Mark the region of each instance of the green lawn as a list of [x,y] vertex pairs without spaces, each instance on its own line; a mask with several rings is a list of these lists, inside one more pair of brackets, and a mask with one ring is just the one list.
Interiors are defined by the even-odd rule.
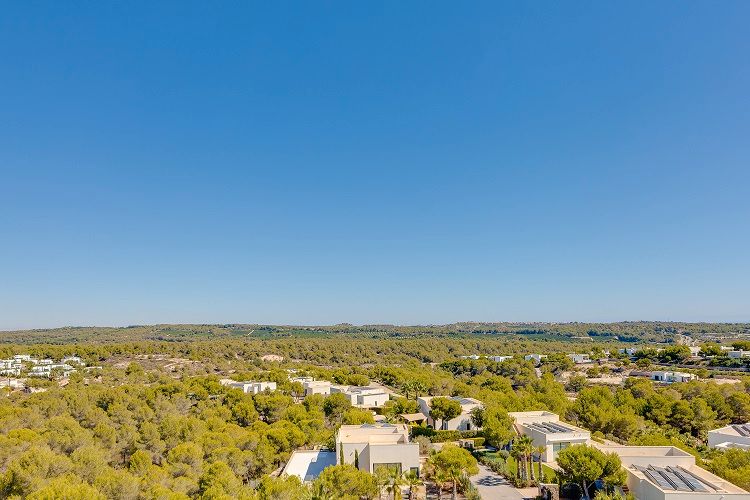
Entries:
[[[545,476],[545,482],[556,483],[557,479],[556,473],[553,469],[542,463],[542,469]],[[505,461],[508,472],[512,475],[517,474],[518,465],[515,459],[509,456]],[[497,461],[502,460],[502,455],[498,452],[486,452],[482,455],[490,460]],[[534,474],[538,474],[538,463],[534,462]]]

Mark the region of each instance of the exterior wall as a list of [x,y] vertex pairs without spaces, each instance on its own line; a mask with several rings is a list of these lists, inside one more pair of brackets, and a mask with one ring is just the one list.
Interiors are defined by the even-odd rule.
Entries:
[[[472,423],[470,413],[463,413],[456,418],[449,420],[445,421],[441,421],[441,429],[450,430],[458,430],[463,431],[477,429]],[[433,421],[433,427],[436,425]],[[432,420],[430,417],[428,420]]]
[[[420,464],[419,457],[419,447],[418,443],[410,443],[406,444],[382,445],[372,445],[368,446],[368,472],[374,472],[376,464],[395,463],[401,463],[402,472],[408,472],[411,468],[415,468],[419,469]],[[360,468],[362,468],[362,462],[360,459]]]
[[388,394],[381,393],[379,394],[365,394],[357,396],[357,406],[376,407],[382,407],[389,398]]

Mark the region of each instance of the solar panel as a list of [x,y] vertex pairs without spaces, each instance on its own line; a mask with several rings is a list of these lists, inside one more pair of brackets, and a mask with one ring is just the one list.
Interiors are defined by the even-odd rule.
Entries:
[[674,475],[678,477],[693,491],[706,492],[710,491],[701,481],[691,474],[687,474],[680,470],[671,467],[667,467]]
[[741,435],[741,436],[746,437],[750,437],[750,425],[746,424],[738,424],[736,425],[732,425],[733,429]]
[[655,484],[666,491],[705,492],[719,491],[714,486],[704,481],[683,467],[676,468],[672,467],[663,468],[658,466],[650,465],[646,468],[634,464],[635,469],[640,471]]

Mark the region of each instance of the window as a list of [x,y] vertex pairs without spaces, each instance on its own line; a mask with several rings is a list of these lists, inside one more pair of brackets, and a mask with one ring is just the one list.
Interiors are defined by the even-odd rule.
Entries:
[[378,469],[385,468],[388,472],[395,471],[400,474],[402,470],[402,463],[374,463],[373,466],[373,473],[377,473]]
[[553,458],[556,458],[559,452],[564,449],[572,445],[571,444],[570,442],[562,442],[560,443],[553,443]]
[[410,472],[414,473],[418,478],[419,476],[419,468],[417,467],[411,467],[410,470]]

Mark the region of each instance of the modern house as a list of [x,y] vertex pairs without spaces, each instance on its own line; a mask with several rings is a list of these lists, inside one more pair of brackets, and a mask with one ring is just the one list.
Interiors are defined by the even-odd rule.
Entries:
[[601,451],[617,453],[627,474],[626,483],[628,490],[638,500],[750,500],[750,493],[707,471],[696,465],[694,456],[675,447],[667,446],[608,446],[595,444]]
[[542,360],[547,358],[547,355],[537,354],[529,354],[524,356],[525,361],[530,361],[534,362],[535,366],[540,364]]
[[232,381],[227,384],[230,387],[240,389],[245,393],[250,394],[257,394],[261,392],[268,391],[275,391],[277,387],[276,382],[266,382],[244,381],[240,382]]
[[655,371],[651,373],[651,380],[658,382],[666,383],[670,384],[680,382],[685,382],[699,378],[696,375],[688,373],[683,372],[667,371]]
[[511,355],[503,355],[499,356],[489,356],[488,359],[495,362],[503,362],[513,358],[513,356]]
[[335,385],[331,385],[330,390],[331,394],[338,393],[344,394],[349,398],[352,405],[361,408],[377,408],[382,407],[389,398],[389,394],[385,392],[382,388],[376,387],[346,386]]
[[618,349],[619,354],[624,354],[629,356],[633,356],[641,349],[637,347],[630,347],[628,348],[622,348]]
[[[451,399],[458,402],[461,406],[462,411],[460,415],[452,419],[446,420],[440,420],[440,430],[458,430],[462,431],[469,430],[475,430],[478,428],[471,422],[471,411],[476,408],[483,406],[482,402],[474,398],[456,397],[450,397],[446,399]],[[436,421],[430,416],[431,400],[434,398],[425,396],[417,399],[421,413],[427,416],[427,423],[435,429]]]
[[40,364],[32,367],[28,375],[32,377],[45,377],[49,378],[52,377],[53,373],[57,372],[64,377],[68,376],[72,373],[76,371],[72,366],[62,363],[64,364]]
[[750,423],[740,424],[728,425],[718,429],[712,430],[708,432],[708,447],[721,449],[736,448],[750,450]]
[[410,442],[408,426],[404,424],[384,424],[342,425],[336,435],[336,455],[337,463],[341,462],[354,465],[363,471],[374,473],[380,467],[385,467],[403,472],[413,471],[420,473],[419,444]]
[[558,452],[570,446],[580,444],[586,444],[590,442],[590,431],[565,423],[560,422],[557,414],[545,411],[529,411],[527,412],[510,412],[509,416],[514,419],[514,426],[517,434],[527,436],[531,438],[535,447],[544,447],[545,451],[541,456],[542,462],[555,462]]
[[327,395],[331,393],[331,389],[332,385],[330,381],[320,381],[311,380],[303,382],[303,387],[305,392],[305,396],[316,394]]
[[589,354],[581,354],[576,353],[572,354],[567,355],[574,363],[579,364],[583,364],[592,362],[592,361]]

